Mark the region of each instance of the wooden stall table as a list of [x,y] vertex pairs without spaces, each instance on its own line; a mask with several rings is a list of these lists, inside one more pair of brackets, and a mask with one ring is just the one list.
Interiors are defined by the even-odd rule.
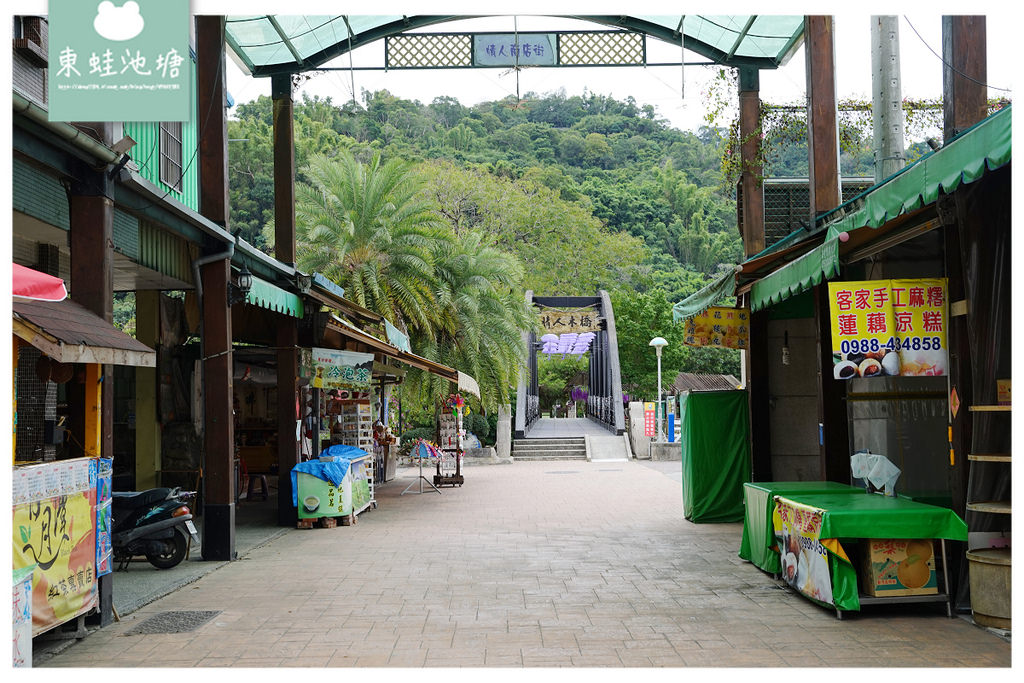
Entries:
[[[835,608],[840,619],[843,611],[855,611],[868,604],[911,602],[946,602],[947,616],[952,616],[945,540],[967,541],[967,527],[964,521],[950,509],[877,494],[851,495],[847,492],[820,494],[793,494],[789,497],[776,495],[773,522],[777,535],[785,525],[794,522],[801,526],[800,545],[818,553],[810,562],[823,561],[816,567],[809,567],[805,575],[812,578],[801,587],[787,577],[783,561],[784,577],[793,587],[816,602]],[[909,539],[938,540],[942,566],[939,575],[942,579],[935,592],[927,595],[908,595],[889,597],[871,597],[858,590],[858,573],[843,545],[861,539]]]
[[781,570],[780,557],[776,546],[772,520],[772,515],[774,508],[774,495],[788,496],[823,493],[849,493],[866,495],[863,488],[830,481],[783,481],[779,482],[744,482],[744,522],[739,553],[739,557],[772,574],[779,575]]

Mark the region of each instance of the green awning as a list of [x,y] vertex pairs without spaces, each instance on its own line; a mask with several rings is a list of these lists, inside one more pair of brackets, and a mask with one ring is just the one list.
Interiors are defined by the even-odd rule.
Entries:
[[678,323],[701,313],[721,300],[735,294],[735,272],[731,266],[729,270],[697,292],[672,306],[673,322]]
[[789,297],[800,293],[819,283],[824,279],[835,277],[839,272],[838,239],[832,238],[798,258],[755,283],[751,290],[751,310],[755,311],[780,302]]
[[876,228],[896,217],[936,201],[940,193],[951,193],[962,183],[969,183],[978,179],[988,170],[994,170],[1010,162],[1012,151],[1011,107],[1007,106],[965,131],[938,150],[926,156],[849,204],[851,212],[828,225],[828,239],[834,239],[839,233],[865,227]]
[[246,297],[246,303],[272,311],[298,318],[304,317],[304,306],[300,297],[254,276],[251,288]]

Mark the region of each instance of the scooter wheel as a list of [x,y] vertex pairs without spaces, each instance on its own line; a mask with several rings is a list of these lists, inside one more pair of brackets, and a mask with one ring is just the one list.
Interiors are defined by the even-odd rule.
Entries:
[[181,532],[176,532],[163,551],[159,553],[146,553],[147,560],[154,566],[161,569],[168,569],[177,565],[185,558],[188,546],[188,540]]

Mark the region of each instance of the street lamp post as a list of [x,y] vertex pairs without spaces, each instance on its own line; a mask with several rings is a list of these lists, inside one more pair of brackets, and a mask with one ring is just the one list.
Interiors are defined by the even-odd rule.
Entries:
[[662,350],[668,343],[663,337],[656,337],[650,341],[649,345],[655,348],[657,357],[658,379],[658,405],[656,429],[656,439],[659,443],[663,441],[661,426],[662,417],[661,376],[661,360]]

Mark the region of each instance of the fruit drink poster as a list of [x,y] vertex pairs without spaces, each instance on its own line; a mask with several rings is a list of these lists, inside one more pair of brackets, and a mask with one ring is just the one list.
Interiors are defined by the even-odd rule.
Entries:
[[93,609],[97,604],[96,537],[95,520],[96,496],[95,479],[90,483],[91,458],[83,458],[15,468],[13,494],[13,566],[15,570],[35,566],[32,589],[32,603],[33,637]]
[[944,277],[931,279],[832,282],[828,284],[832,338],[834,379],[845,380],[861,377],[905,376],[945,376],[947,372],[947,336],[948,316],[947,281]]
[[684,344],[692,346],[707,346],[734,349],[745,349],[749,347],[749,326],[750,312],[747,308],[711,307],[706,310],[686,320]]
[[779,550],[783,577],[790,586],[812,599],[833,606],[832,584],[827,552],[821,541],[820,534],[824,510],[800,504],[777,496],[773,517],[774,533]]

